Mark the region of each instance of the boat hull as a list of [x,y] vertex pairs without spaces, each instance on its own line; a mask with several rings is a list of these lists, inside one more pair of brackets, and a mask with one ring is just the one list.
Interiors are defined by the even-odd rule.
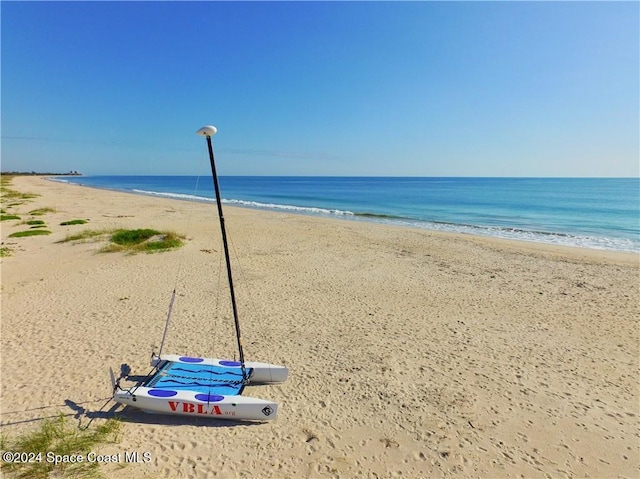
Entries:
[[244,421],[266,421],[276,419],[278,408],[276,403],[271,401],[238,395],[230,396],[202,395],[195,391],[175,391],[171,397],[159,397],[152,392],[158,389],[143,387],[137,387],[130,390],[118,390],[114,395],[113,400],[121,404],[134,407],[150,413],[166,414],[217,419],[226,419]]
[[[246,370],[251,369],[252,372],[249,378],[249,385],[257,385],[278,384],[286,381],[288,377],[288,368],[284,366],[260,362],[249,361],[245,363]],[[154,357],[151,361],[151,366],[156,366],[163,361],[168,361],[186,364],[196,364],[216,366],[241,369],[240,362],[222,359],[210,358],[189,357],[172,354],[164,354],[160,357]]]

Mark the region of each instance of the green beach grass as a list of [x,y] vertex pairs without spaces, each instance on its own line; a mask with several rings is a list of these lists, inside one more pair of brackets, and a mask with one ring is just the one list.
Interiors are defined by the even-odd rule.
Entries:
[[2,175],[0,178],[0,193],[1,197],[0,201],[3,203],[10,201],[13,203],[6,205],[11,206],[18,205],[24,203],[24,201],[16,202],[14,200],[26,200],[35,198],[41,195],[30,193],[24,193],[14,190],[8,187],[12,184],[13,176],[9,175]]
[[114,232],[110,239],[111,243],[102,249],[103,252],[110,252],[125,251],[131,253],[144,252],[149,253],[165,251],[170,249],[177,248],[183,245],[183,237],[173,232],[162,232],[151,229],[137,229],[133,230],[118,230]]
[[99,241],[112,232],[111,230],[85,230],[80,232],[68,235],[62,240],[58,241],[58,243],[73,242],[78,242]]
[[13,233],[8,236],[8,237],[12,238],[23,237],[34,236],[43,235],[47,235],[51,234],[51,231],[39,229],[29,229],[31,230],[27,230]]
[[[132,254],[141,252],[152,253],[165,251],[181,247],[184,243],[184,237],[174,232],[162,232],[151,229],[139,229],[127,230],[121,229],[119,230],[85,230],[75,234],[69,235],[57,243],[74,242],[103,241],[107,240],[108,244],[101,248],[99,252],[116,252],[120,251]],[[0,186],[2,194],[3,203],[9,199],[18,199],[24,201],[14,202],[5,206],[7,208],[21,204],[26,200],[40,196],[36,194],[22,193],[8,188],[13,178],[5,175],[0,178]],[[24,221],[19,224],[26,224],[30,226],[29,230],[12,233],[9,237],[15,238],[51,234],[51,231],[44,229],[46,225],[44,221],[32,219]],[[29,211],[30,216],[39,216],[56,212],[55,208],[43,207]],[[2,221],[9,220],[21,220],[20,216],[8,212],[3,208],[0,217]],[[86,223],[90,220],[82,219],[72,219],[60,223],[61,226],[81,225]],[[2,256],[9,256],[9,250]]]
[[75,219],[73,220],[65,221],[59,224],[62,226],[75,225],[85,224],[89,221],[88,220],[80,219]]
[[[55,477],[60,478],[95,479],[104,478],[100,470],[99,462],[84,461],[80,462],[62,462],[62,456],[81,456],[86,459],[90,453],[96,453],[101,445],[117,443],[120,438],[121,422],[115,419],[110,419],[100,425],[86,429],[80,429],[61,414],[57,418],[43,420],[39,429],[26,433],[14,438],[2,437],[1,444],[2,450],[11,452],[19,457],[33,458],[33,461],[3,461],[0,465],[3,472],[8,477],[19,479],[43,479]],[[56,456],[60,458],[59,464],[53,460]]]
[[104,241],[108,235],[109,243],[100,249],[100,252],[106,253],[115,252],[124,252],[132,254],[143,252],[149,253],[160,252],[180,247],[183,245],[184,237],[174,232],[162,232],[151,229],[141,229],[127,230],[122,229],[118,230],[86,230],[67,236],[58,243],[73,242]]
[[45,207],[41,208],[30,211],[29,214],[33,216],[41,216],[47,213],[54,212],[56,212],[55,208]]

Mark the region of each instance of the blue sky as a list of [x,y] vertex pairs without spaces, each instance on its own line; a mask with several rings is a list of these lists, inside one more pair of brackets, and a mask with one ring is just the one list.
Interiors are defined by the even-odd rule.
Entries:
[[79,171],[85,174],[198,174],[207,172],[206,145],[194,132],[207,123],[219,127],[213,142],[220,175],[493,176],[638,176],[640,151],[639,46],[640,5],[636,2],[77,2],[1,2],[2,39],[1,102],[2,170]]

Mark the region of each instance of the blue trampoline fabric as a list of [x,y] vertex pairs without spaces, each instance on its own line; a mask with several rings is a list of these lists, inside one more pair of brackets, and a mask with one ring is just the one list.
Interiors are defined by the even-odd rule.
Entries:
[[[230,396],[235,395],[240,395],[244,387],[241,369],[237,367],[225,367],[197,364],[180,363],[169,361],[143,386],[156,389],[167,389],[176,391],[185,390],[212,395]],[[247,375],[251,375],[251,369],[247,369]]]

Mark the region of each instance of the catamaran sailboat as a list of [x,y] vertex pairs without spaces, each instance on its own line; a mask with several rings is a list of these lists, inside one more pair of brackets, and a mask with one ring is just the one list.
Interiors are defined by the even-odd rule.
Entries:
[[[278,409],[277,403],[271,401],[242,395],[245,386],[283,383],[288,378],[288,367],[259,362],[245,361],[241,338],[225,224],[211,138],[218,130],[213,126],[205,126],[197,131],[207,142],[227,270],[239,357],[239,361],[222,359],[205,358],[162,353],[169,322],[167,318],[159,354],[152,356],[151,364],[154,369],[148,376],[131,388],[125,389],[112,377],[114,388],[113,400],[119,403],[141,409],[147,412],[238,420],[261,421],[275,419]],[[170,312],[175,296],[175,290],[171,299]]]

